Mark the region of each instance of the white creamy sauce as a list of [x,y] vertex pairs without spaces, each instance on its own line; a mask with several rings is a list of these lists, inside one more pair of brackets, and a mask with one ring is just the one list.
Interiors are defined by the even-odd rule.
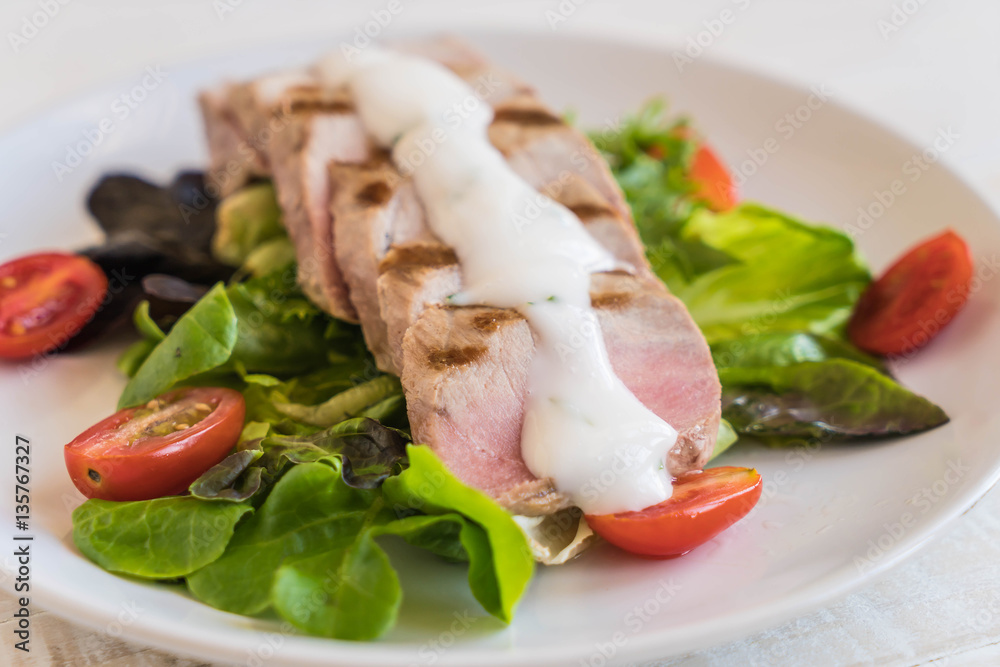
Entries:
[[[675,430],[644,406],[614,373],[589,295],[590,275],[622,266],[585,231],[579,219],[566,208],[536,191],[513,171],[489,141],[487,131],[494,114],[466,83],[441,65],[425,59],[370,48],[349,61],[340,53],[332,54],[316,68],[321,81],[332,87],[349,86],[363,122],[378,143],[392,150],[394,163],[405,173],[411,174],[435,235],[454,249],[462,267],[464,290],[452,298],[452,303],[514,308],[526,317],[535,335],[536,347],[530,371],[521,443],[522,455],[532,474],[549,479],[588,515],[640,510],[668,499],[672,490],[665,457],[678,438]],[[457,105],[466,110],[463,118],[449,111]],[[468,100],[479,100],[471,112]]]

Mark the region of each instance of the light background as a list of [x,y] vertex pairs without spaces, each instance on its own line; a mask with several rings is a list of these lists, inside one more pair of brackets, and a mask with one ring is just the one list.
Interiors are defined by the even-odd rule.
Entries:
[[[961,137],[942,159],[976,186],[996,208],[1000,200],[1000,2],[993,0],[758,0],[659,1],[543,0],[528,2],[399,0],[404,9],[383,35],[464,25],[551,30],[554,12],[569,15],[555,26],[556,31],[657,37],[667,44],[686,45],[728,9],[736,16],[705,49],[706,57],[733,62],[802,84],[826,84],[841,102],[892,127],[919,145],[926,145],[940,128],[951,126]],[[146,65],[169,66],[268,42],[319,38],[363,22],[388,1],[274,0],[207,0],[157,3],[110,0],[4,0],[0,8],[0,131],[8,131],[37,112],[111,80],[135,78]],[[1000,492],[995,490],[919,555],[874,583],[829,607],[752,637],[660,663],[666,665],[847,665],[1000,664]],[[43,613],[37,625],[32,664],[55,664],[194,665],[73,627]],[[14,48],[8,33],[19,33],[43,5],[59,9],[38,32]],[[8,599],[0,591],[0,633],[7,650]]]

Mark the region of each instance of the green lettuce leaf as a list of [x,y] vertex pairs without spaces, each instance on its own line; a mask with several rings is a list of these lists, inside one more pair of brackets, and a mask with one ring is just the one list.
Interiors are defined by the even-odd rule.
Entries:
[[[223,555],[187,577],[189,591],[200,600],[219,609],[241,614],[258,614],[270,608],[301,630],[317,635],[347,639],[371,639],[384,633],[395,621],[402,595],[398,578],[383,550],[374,541],[379,536],[394,535],[451,561],[469,561],[469,586],[486,611],[508,623],[534,569],[534,560],[522,532],[503,509],[481,493],[459,483],[427,447],[408,447],[409,468],[385,480],[380,489],[362,490],[347,485],[337,457],[291,465],[253,516],[239,526]],[[388,468],[384,460],[370,467]]]
[[868,354],[841,340],[802,332],[772,332],[719,341],[711,346],[713,360],[718,368],[739,367],[781,366],[810,361],[824,361],[837,358],[846,359],[867,365],[887,374],[888,369],[882,360]]
[[[189,576],[187,580],[189,589],[196,598],[216,608],[235,613],[254,615],[271,607],[271,591],[276,571],[287,558],[310,556],[349,546],[362,528],[373,499],[372,493],[351,488],[344,484],[335,466],[314,463],[293,466],[278,482],[258,511],[237,530],[221,557]],[[203,503],[207,505],[226,507],[229,503]]]
[[72,514],[74,542],[81,552],[104,569],[144,578],[167,579],[185,576],[211,563],[222,555],[240,519],[254,510],[248,504],[221,504],[205,503],[191,497],[167,497],[147,501],[119,502],[91,499],[79,506]]
[[416,511],[431,515],[459,513],[477,524],[485,533],[484,537],[470,538],[468,544],[464,544],[470,558],[469,581],[473,594],[488,612],[507,623],[512,619],[514,608],[523,594],[532,575],[535,562],[523,533],[506,511],[482,493],[459,482],[427,447],[410,445],[408,449],[410,467],[401,474],[386,480],[382,488],[387,502],[398,515]]
[[253,252],[268,241],[286,236],[282,221],[281,212],[273,185],[268,182],[251,185],[243,188],[223,199],[216,210],[216,231],[212,241],[212,255],[221,263],[236,267],[243,265]]
[[732,446],[738,442],[738,435],[732,425],[724,419],[721,419],[716,440],[709,461],[713,460],[722,454]]
[[375,541],[373,531],[362,531],[350,545],[306,558],[295,560],[279,567],[275,575],[271,596],[275,610],[298,629],[313,635],[350,640],[370,640],[379,637],[394,625],[403,596],[398,577],[386,553]]
[[231,357],[232,363],[239,363],[250,372],[283,375],[294,375],[307,372],[325,363],[329,347],[328,330],[331,321],[324,315],[295,288],[295,271],[287,270],[228,286],[227,293],[235,315],[239,334]]
[[849,317],[857,298],[870,281],[870,276],[848,236],[834,229],[806,224],[782,213],[755,204],[744,204],[726,213],[715,214],[705,210],[697,211],[678,233],[682,240],[699,242],[729,255],[734,262],[701,274],[689,282],[668,269],[665,276],[661,266],[653,266],[675,294],[682,300],[710,343],[736,337],[779,331],[801,331],[838,336]]
[[370,410],[376,411],[379,416],[386,417],[393,413],[399,405],[398,401],[386,404],[386,399],[402,399],[403,394],[399,379],[390,375],[383,375],[338,393],[326,401],[317,405],[304,405],[296,403],[275,402],[274,406],[281,413],[299,422],[320,427],[327,427],[339,423],[348,418],[364,414]]

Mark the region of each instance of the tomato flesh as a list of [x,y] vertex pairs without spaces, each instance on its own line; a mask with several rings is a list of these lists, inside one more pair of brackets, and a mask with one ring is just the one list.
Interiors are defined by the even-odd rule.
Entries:
[[164,394],[143,406],[124,409],[98,423],[66,445],[64,452],[67,469],[74,484],[86,497],[117,501],[143,500],[181,493],[207,469],[223,460],[237,442],[245,416],[245,400],[239,392],[223,388],[200,387],[179,389]]
[[718,212],[725,211],[735,206],[737,202],[737,196],[731,176],[726,166],[712,149],[703,143],[694,154],[691,167],[691,177],[696,185],[695,196],[708,204],[711,209]]
[[848,326],[848,335],[853,343],[866,351],[883,355],[899,355],[911,353],[929,343],[954,317],[966,303],[973,275],[973,263],[967,244],[954,231],[949,230],[920,244],[901,257],[878,279],[869,286],[858,301]]
[[87,323],[98,310],[107,291],[108,283],[104,272],[86,257],[61,253],[41,253],[18,258],[0,266],[0,357],[10,359],[26,358],[61,347]]
[[[702,143],[696,150],[692,158],[690,170],[688,175],[694,186],[693,196],[705,203],[714,211],[721,212],[734,207],[738,201],[736,190],[730,174],[726,166],[709,145]],[[661,160],[665,157],[664,152],[659,145],[653,145],[647,151],[648,155],[656,159]],[[689,132],[683,132],[681,136],[688,136]]]
[[594,531],[609,542],[627,551],[649,558],[673,558],[684,554],[713,538],[750,512],[761,496],[762,482],[757,470],[735,467],[721,467],[686,473],[676,478],[671,499],[640,511],[601,515],[586,515],[587,522]]

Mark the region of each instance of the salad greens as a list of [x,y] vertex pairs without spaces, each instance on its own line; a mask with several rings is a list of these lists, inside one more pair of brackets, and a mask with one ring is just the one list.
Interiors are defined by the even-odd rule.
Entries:
[[106,570],[152,579],[169,579],[189,575],[219,558],[233,535],[236,523],[253,509],[249,504],[205,503],[191,497],[166,497],[142,502],[115,502],[97,499],[88,500],[73,512],[74,541],[83,553]]
[[678,237],[685,242],[702,244],[727,255],[731,262],[686,278],[675,258],[664,258],[654,266],[658,274],[687,306],[709,343],[744,335],[762,334],[773,331],[805,331],[818,334],[838,335],[849,317],[855,302],[871,278],[857,254],[849,237],[833,229],[805,224],[778,212],[753,204],[744,204],[730,211],[717,214],[702,208],[678,230]]
[[[506,512],[485,495],[460,483],[428,448],[410,443],[400,380],[377,370],[358,327],[332,319],[307,300],[296,285],[293,247],[284,233],[272,185],[257,183],[221,201],[212,251],[216,263],[237,268],[234,280],[191,292],[178,319],[154,319],[147,301],[134,310],[134,323],[142,338],[121,356],[118,367],[130,378],[118,406],[140,405],[175,386],[223,385],[243,392],[247,420],[234,452],[191,484],[188,495],[133,502],[87,501],[73,513],[74,539],[81,551],[106,570],[144,578],[183,581],[192,596],[218,609],[249,615],[273,613],[309,634],[355,640],[378,638],[394,625],[403,596],[402,583],[380,541],[390,535],[454,563],[467,562],[469,589],[487,612],[508,623],[533,574],[534,560],[523,533]],[[881,361],[854,348],[843,336],[844,325],[870,276],[849,238],[836,230],[809,224],[757,204],[745,204],[717,213],[700,200],[690,167],[699,145],[686,121],[667,122],[663,103],[650,103],[617,131],[594,137],[630,202],[653,269],[685,304],[708,340],[723,386],[723,419],[713,458],[747,435],[777,446],[815,439],[885,436],[921,431],[948,421],[939,407],[899,386]]]
[[[237,342],[238,325],[234,310],[224,288],[220,282],[177,322],[168,334],[153,347],[142,346],[150,352],[139,366],[129,354],[129,366],[136,366],[136,372],[119,399],[119,409],[145,403],[182,381],[220,366],[230,359]],[[140,311],[140,327],[143,333],[155,340],[160,334],[159,330],[142,324],[144,311]]]
[[260,252],[261,247],[270,247],[271,243],[287,239],[282,222],[280,209],[272,183],[257,183],[243,188],[221,201],[216,212],[217,227],[211,243],[212,254],[219,262],[236,267],[243,266],[255,252]]
[[220,206],[220,223],[229,236],[216,243],[229,260],[245,260],[237,275],[250,275],[247,280],[213,286],[165,332],[151,316],[148,302],[140,304],[133,317],[142,338],[122,355],[118,366],[131,378],[119,400],[122,407],[141,404],[178,385],[222,385],[240,390],[246,399],[247,420],[235,451],[192,483],[186,496],[134,502],[87,501],[74,512],[74,540],[83,553],[109,571],[153,579],[183,578],[189,592],[204,603],[234,613],[259,614],[271,610],[306,633],[348,639],[372,639],[393,626],[403,595],[401,582],[378,540],[388,534],[454,562],[468,562],[470,589],[487,612],[508,623],[535,567],[524,535],[506,512],[482,494],[459,483],[426,447],[410,447],[400,380],[378,372],[357,327],[331,319],[307,300],[296,286],[294,266],[280,257],[269,267],[256,250],[288,240],[274,233],[270,189],[259,186],[233,206]]
[[[723,416],[738,434],[765,439],[771,445],[794,444],[805,438],[857,439],[920,432],[947,422],[943,410],[897,384],[882,362],[856,349],[844,336],[845,325],[860,294],[870,282],[870,274],[848,235],[831,228],[809,224],[764,206],[747,202],[725,212],[715,212],[698,199],[690,171],[698,141],[685,120],[669,121],[663,102],[653,101],[615,132],[594,136],[595,143],[605,155],[632,208],[653,269],[676,296],[682,300],[710,344],[723,387]],[[722,432],[716,455],[726,447]]]
[[943,410],[926,399],[916,395],[870,366],[846,359],[832,359],[820,362],[804,362],[786,365],[720,368],[720,378],[724,386],[724,416],[741,432],[770,438],[783,437],[799,440],[900,435],[928,429],[949,421]]

